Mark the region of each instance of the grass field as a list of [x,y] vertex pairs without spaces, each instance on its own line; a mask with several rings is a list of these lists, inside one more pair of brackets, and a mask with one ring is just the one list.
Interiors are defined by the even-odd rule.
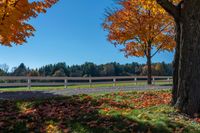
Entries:
[[76,133],[122,133],[137,132],[144,133],[142,132],[155,133],[200,133],[200,123],[198,123],[199,119],[192,119],[183,115],[179,114],[179,112],[170,106],[171,95],[171,91],[136,91],[134,92],[129,92],[125,93],[121,92],[116,93],[92,95],[83,95],[50,99],[42,100],[16,101],[0,101],[0,131],[5,132],[18,132],[23,133],[30,132],[69,133],[67,132]]
[[[31,91],[29,90],[36,91],[52,90],[60,90],[64,89],[64,86],[53,86],[49,87],[32,87],[29,89],[26,87],[20,87],[4,88],[0,88],[0,92],[16,91]],[[71,85],[67,87],[67,89],[82,88],[92,88],[107,87],[111,87],[114,85],[110,83],[111,84],[93,84],[92,86],[86,85]],[[146,85],[146,82],[140,82],[136,84],[134,83],[117,83],[116,86],[142,86]],[[173,83],[163,82],[158,82],[154,85],[170,85]]]

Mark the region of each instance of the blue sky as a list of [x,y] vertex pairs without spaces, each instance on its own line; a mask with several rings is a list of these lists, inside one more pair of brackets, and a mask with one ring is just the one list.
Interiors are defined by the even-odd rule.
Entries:
[[[48,11],[46,14],[41,14],[37,19],[32,19],[30,23],[36,28],[35,36],[28,39],[28,43],[27,43],[22,46],[14,46],[11,48],[3,46],[0,46],[0,51],[1,55],[0,60],[0,64],[6,63],[11,67],[17,66],[23,62],[28,66],[32,68],[39,67],[46,64],[61,62],[66,62],[67,65],[77,64],[81,64],[85,62],[93,62],[99,64],[110,62],[118,62],[123,64],[133,62],[145,63],[147,59],[141,58],[129,57],[128,59],[124,57],[123,53],[119,52],[119,48],[116,48],[106,40],[106,32],[102,29],[101,24],[103,20],[104,16],[104,12],[107,7],[113,7],[113,0],[61,0],[57,4],[50,9]],[[173,58],[173,53],[165,52],[154,57],[153,62],[159,62],[163,61],[167,62],[171,62]]]

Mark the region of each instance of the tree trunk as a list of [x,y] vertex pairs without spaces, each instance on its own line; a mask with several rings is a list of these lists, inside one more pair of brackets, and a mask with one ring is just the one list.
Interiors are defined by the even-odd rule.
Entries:
[[178,76],[178,87],[176,95],[174,100],[176,100],[176,107],[183,112],[190,115],[191,116],[195,116],[200,113],[200,0],[185,0],[184,3],[184,11],[181,17],[180,31],[179,33],[183,35],[180,35],[180,54]]
[[168,13],[172,15],[178,24],[177,27],[177,49],[180,51],[176,51],[175,60],[174,80],[173,91],[173,103],[174,101],[176,107],[182,112],[190,115],[191,116],[195,116],[200,114],[200,0],[183,0],[176,6],[172,4],[169,0],[157,0],[157,1]]
[[148,47],[147,56],[147,72],[148,70],[147,79],[147,83],[148,85],[152,85],[152,74],[151,61],[151,43],[148,43]]
[[180,50],[180,45],[181,31],[180,26],[181,26],[179,21],[177,21],[176,24],[176,43],[175,54],[173,64],[173,80],[172,95],[172,105],[175,105],[177,100],[178,83],[178,72],[179,66]]

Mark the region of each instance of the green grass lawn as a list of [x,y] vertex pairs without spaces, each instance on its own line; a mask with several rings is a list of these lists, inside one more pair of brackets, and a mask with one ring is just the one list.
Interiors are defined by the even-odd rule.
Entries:
[[81,95],[68,97],[64,97],[42,100],[14,101],[0,101],[0,131],[5,132],[15,132],[19,133],[34,132],[65,133],[69,132],[74,133],[128,133],[132,132],[149,133],[200,133],[200,123],[196,122],[200,119],[192,119],[180,114],[179,112],[169,105],[171,98],[171,91],[136,91],[134,92],[122,92],[106,94],[86,95]]
[[[4,88],[0,88],[0,92],[17,91],[31,91],[29,90],[36,91],[51,90],[60,90],[64,89],[64,86],[53,86],[49,87],[32,87],[29,89],[26,87],[20,87]],[[111,87],[114,85],[112,84],[92,84],[92,86],[86,85],[71,85],[67,87],[67,89],[82,88],[92,88],[107,87]],[[146,82],[138,82],[137,84],[133,83],[117,83],[116,86],[142,86],[146,85]],[[154,85],[170,85],[173,83],[163,82],[158,82]]]

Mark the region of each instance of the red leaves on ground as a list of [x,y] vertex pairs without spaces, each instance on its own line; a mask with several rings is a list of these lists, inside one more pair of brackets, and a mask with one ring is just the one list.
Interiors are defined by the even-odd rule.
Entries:
[[[16,103],[7,101],[3,102],[3,104],[0,104],[0,130],[4,130],[12,132],[12,130],[16,125],[16,123],[25,123],[23,128],[27,128],[31,132],[37,132],[38,130],[43,132],[47,132],[51,130],[53,131],[58,130],[66,133],[71,131],[70,126],[71,122],[77,122],[81,124],[92,128],[96,128],[111,129],[120,132],[126,128],[126,131],[133,131],[138,128],[138,123],[132,120],[126,119],[123,114],[129,113],[135,109],[147,108],[153,106],[158,106],[164,104],[169,104],[171,100],[171,94],[168,92],[147,92],[129,93],[125,93],[121,92],[119,93],[108,94],[104,96],[93,97],[89,96],[76,96],[59,99],[45,100],[40,103],[33,104],[32,106],[28,106],[22,110],[19,110]],[[113,110],[120,111],[122,115],[118,118],[113,117],[109,115],[104,115],[99,112],[100,110],[106,113],[108,113]],[[200,119],[194,119],[198,122],[200,122]],[[49,123],[49,120],[57,123]],[[9,128],[12,126],[13,128]]]
[[144,93],[138,98],[132,99],[132,101],[135,105],[135,109],[136,108],[138,109],[147,107],[160,105],[165,104],[169,104],[171,101],[171,94],[167,93],[158,93],[160,92],[154,93],[150,93],[146,92]]
[[[122,110],[126,112],[130,111],[134,109],[138,109],[145,108],[153,106],[156,106],[164,104],[169,104],[171,100],[171,94],[167,92],[143,92],[139,93],[135,96],[131,96],[126,93],[120,92],[119,93],[115,95],[113,94],[108,98],[103,98],[99,99],[99,102],[103,104],[102,105],[101,107],[103,111],[107,112],[111,109],[103,106],[106,104],[113,109],[118,110]],[[116,95],[121,97],[117,100],[115,99]]]
[[194,120],[199,123],[200,123],[200,118],[195,118]]
[[28,109],[24,111],[23,114],[28,115],[28,114],[32,114],[36,112],[36,109]]

